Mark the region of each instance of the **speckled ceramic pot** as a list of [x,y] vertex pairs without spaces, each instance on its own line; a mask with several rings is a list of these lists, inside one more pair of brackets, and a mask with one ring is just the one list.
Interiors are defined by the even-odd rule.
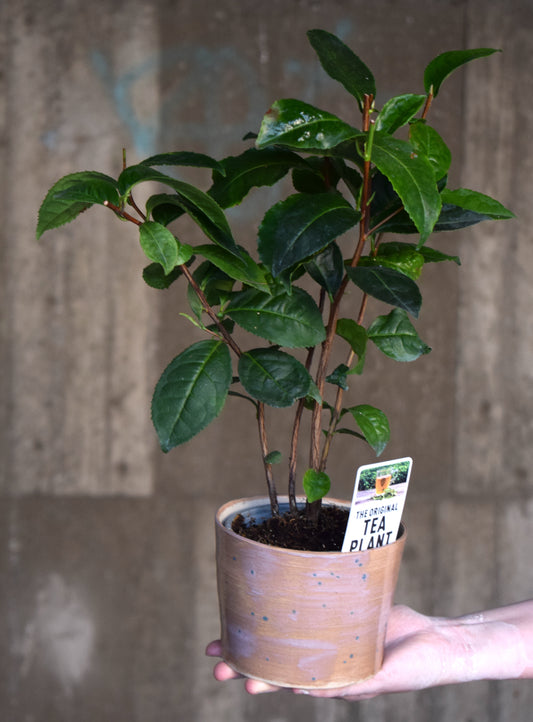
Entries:
[[[261,497],[232,501],[220,508],[216,516],[217,572],[223,658],[233,669],[246,676],[281,686],[303,688],[333,688],[347,685],[375,674],[381,666],[386,628],[406,537],[403,526],[397,541],[387,546],[362,552],[301,552],[263,545],[240,536],[231,530],[231,522],[237,514],[260,521],[270,515],[269,499]],[[330,499],[325,502],[349,507],[349,502]],[[287,500],[282,498],[279,505],[282,513],[288,509]]]

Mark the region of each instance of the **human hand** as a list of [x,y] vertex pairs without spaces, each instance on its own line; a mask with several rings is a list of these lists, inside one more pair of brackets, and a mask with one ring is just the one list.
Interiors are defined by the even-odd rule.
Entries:
[[[488,613],[461,618],[456,620],[422,615],[405,606],[395,606],[391,611],[388,624],[382,669],[373,677],[346,687],[334,689],[292,690],[296,693],[318,697],[343,698],[349,700],[359,700],[371,698],[381,694],[418,690],[430,687],[482,679],[516,678],[529,675],[531,668],[528,658],[528,642],[523,619],[531,620],[531,602]],[[251,694],[276,691],[281,688],[255,680],[246,679],[245,688]],[[218,662],[214,669],[214,675],[217,680],[222,681],[241,677],[223,662]],[[210,656],[220,656],[220,642],[216,641],[209,644],[206,653]]]

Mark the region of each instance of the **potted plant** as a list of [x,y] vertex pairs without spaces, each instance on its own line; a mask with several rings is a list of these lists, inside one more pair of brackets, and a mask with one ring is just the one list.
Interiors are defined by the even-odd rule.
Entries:
[[[451,153],[442,138],[428,122],[429,110],[447,76],[461,65],[497,51],[485,48],[443,53],[429,63],[423,77],[424,92],[398,95],[377,106],[374,76],[358,56],[334,35],[319,29],[307,34],[324,70],[356,100],[361,122],[346,122],[324,110],[295,99],[277,100],[265,115],[251,146],[239,155],[218,160],[199,153],[182,151],[160,154],[123,168],[117,179],[96,171],[73,172],[57,181],[45,197],[39,212],[37,236],[74,219],[92,205],[101,204],[122,220],[137,226],[141,245],[150,263],[142,272],[147,285],[159,290],[181,282],[191,309],[186,318],[205,333],[205,338],[180,351],[163,372],[153,394],[152,417],[162,450],[166,452],[194,437],[219,415],[229,394],[242,397],[258,427],[260,454],[267,487],[267,497],[228,503],[217,514],[217,558],[227,569],[218,573],[224,656],[239,672],[287,686],[340,686],[376,672],[381,662],[384,634],[406,533],[388,546],[357,554],[340,552],[349,503],[325,499],[331,487],[326,468],[334,436],[342,432],[366,441],[379,456],[390,438],[386,414],[361,399],[345,404],[345,392],[363,371],[368,341],[393,360],[408,363],[429,352],[409,318],[418,318],[422,300],[417,280],[425,264],[460,260],[426,245],[432,233],[463,228],[484,220],[513,217],[499,202],[476,191],[447,187]],[[259,220],[256,249],[242,247],[234,236],[224,211],[244,201],[252,189],[276,184],[290,175],[293,189]],[[293,431],[289,444],[287,494],[278,498],[273,469],[282,456],[268,444],[266,408],[294,407]],[[212,176],[205,190],[159,169],[163,166],[205,168]],[[309,463],[303,474],[296,470],[303,414],[310,414]],[[205,233],[205,243],[192,246],[181,238],[180,218],[188,217]],[[137,184],[159,184],[142,210],[133,198]],[[365,316],[370,296],[393,307],[368,323]],[[345,345],[346,362],[332,364],[333,345]],[[357,306],[342,304],[347,289],[361,293]],[[385,240],[385,233],[404,234],[407,241]],[[389,480],[382,479],[378,491],[385,492]],[[296,496],[300,482],[306,496]]]

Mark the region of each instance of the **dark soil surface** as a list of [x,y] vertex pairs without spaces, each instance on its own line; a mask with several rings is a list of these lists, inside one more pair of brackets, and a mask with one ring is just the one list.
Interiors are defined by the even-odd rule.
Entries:
[[280,517],[271,517],[257,524],[253,520],[247,523],[239,513],[232,522],[232,530],[242,536],[264,544],[290,549],[310,551],[340,551],[342,546],[348,518],[349,510],[333,506],[322,506],[317,523],[311,522],[306,516],[303,510],[293,514],[289,512]]

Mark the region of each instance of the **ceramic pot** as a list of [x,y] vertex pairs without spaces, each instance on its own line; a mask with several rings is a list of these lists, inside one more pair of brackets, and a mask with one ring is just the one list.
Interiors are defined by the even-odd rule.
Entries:
[[[405,530],[402,525],[397,541],[386,546],[362,552],[310,552],[289,550],[262,544],[242,537],[231,530],[231,523],[237,514],[260,521],[271,515],[268,497],[234,500],[221,507],[216,515],[217,573],[223,659],[236,671],[248,677],[291,688],[332,688],[345,686],[374,675],[382,664],[385,633],[406,537]],[[323,502],[348,507],[350,502],[329,499]],[[288,502],[283,496],[280,500],[280,513],[288,511]]]

